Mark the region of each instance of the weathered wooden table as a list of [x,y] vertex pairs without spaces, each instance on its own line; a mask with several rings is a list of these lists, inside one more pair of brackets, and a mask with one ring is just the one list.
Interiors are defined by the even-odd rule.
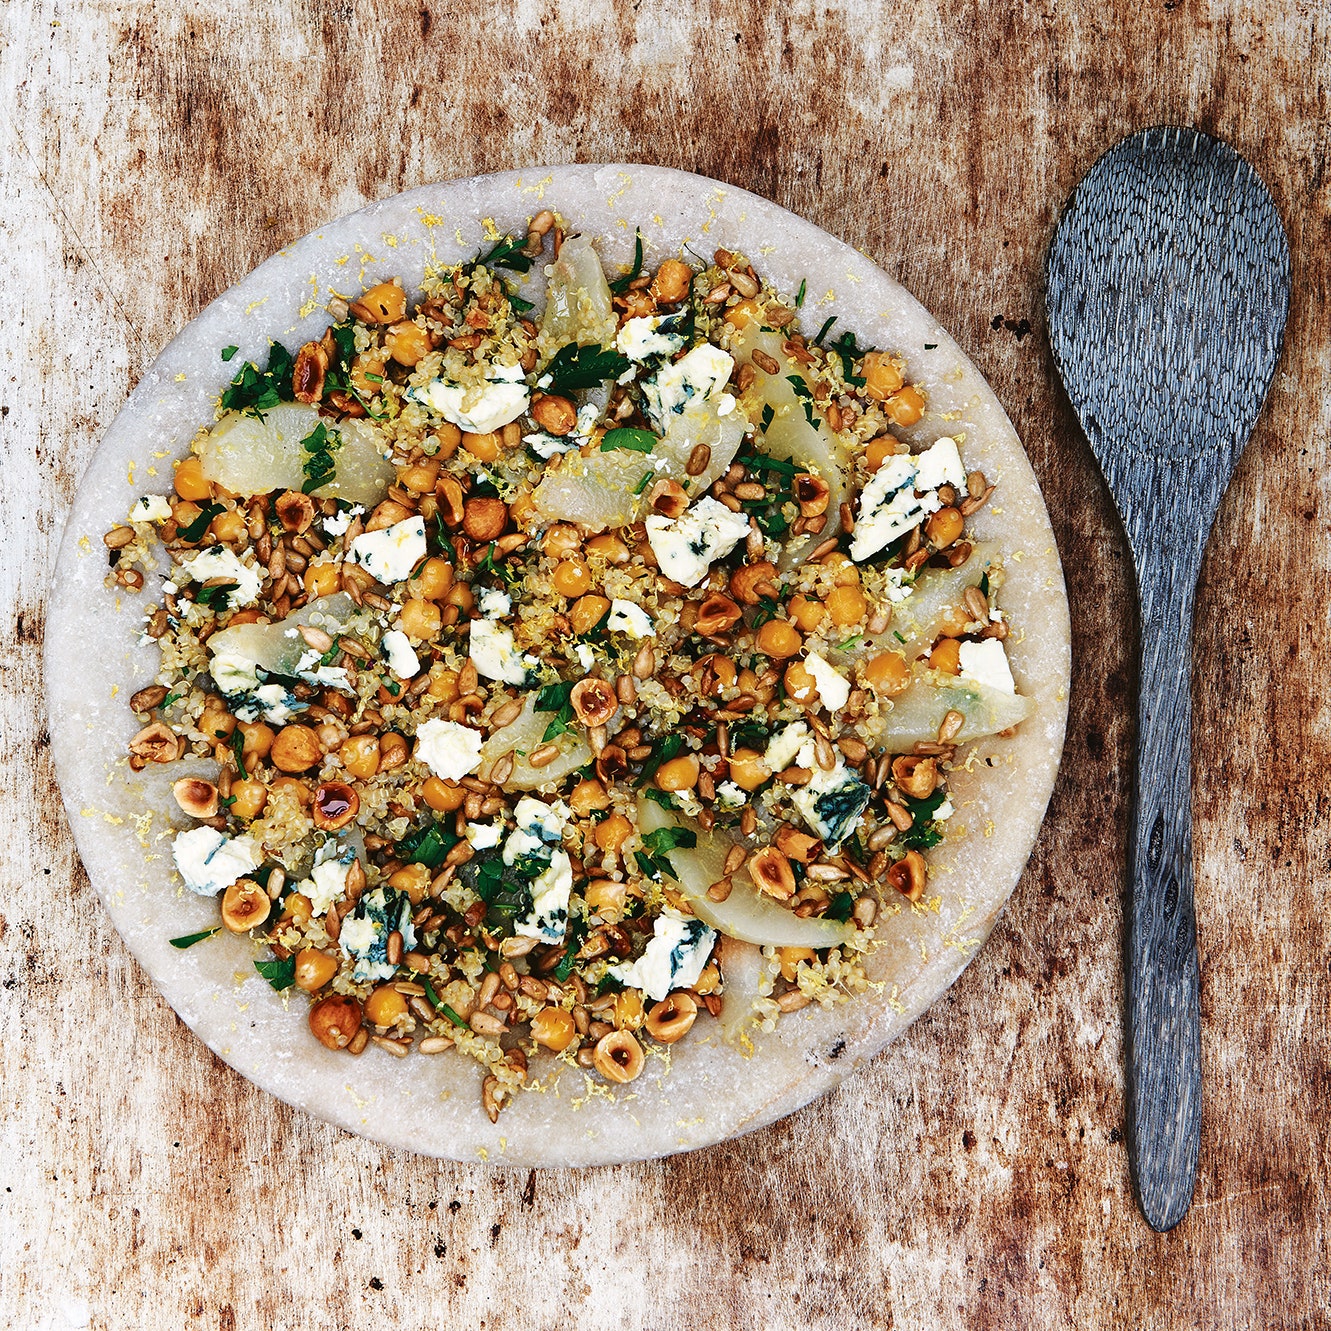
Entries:
[[[1314,1327],[1331,1323],[1328,1241],[1328,865],[1328,509],[1331,58],[1325,9],[1310,3],[1036,4],[817,5],[485,4],[111,4],[24,0],[0,11],[3,150],[2,530],[0,896],[0,1322],[17,1327],[641,1326],[646,1327]],[[514,1173],[410,1158],[327,1128],[261,1094],[206,1051],[158,998],[109,927],[74,854],[43,744],[39,664],[47,574],[70,495],[101,433],[159,347],[216,294],[289,239],[364,202],[434,179],[551,161],[642,159],[696,170],[764,193],[866,250],[937,313],[996,386],[1040,473],[1065,561],[1077,643],[1064,772],[1030,867],[994,937],[943,1003],[845,1089],[761,1134],[687,1158],[578,1174]],[[1122,133],[1162,120],[1192,123],[1235,142],[1268,181],[1289,229],[1296,277],[1283,365],[1213,535],[1200,595],[1195,697],[1198,914],[1203,970],[1206,1119],[1195,1203],[1178,1231],[1157,1237],[1138,1219],[1122,1139],[1120,885],[1131,696],[1130,569],[1103,487],[1054,378],[1042,324],[1042,260],[1059,207],[1083,170]]]

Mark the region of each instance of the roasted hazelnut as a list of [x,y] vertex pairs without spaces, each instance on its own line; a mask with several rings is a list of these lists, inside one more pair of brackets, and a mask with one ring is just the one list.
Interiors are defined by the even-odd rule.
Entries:
[[483,542],[492,541],[502,534],[508,520],[508,509],[501,499],[491,497],[472,497],[464,502],[463,529],[474,541]]
[[244,933],[262,924],[268,917],[272,904],[267,892],[252,880],[242,878],[227,888],[223,898],[221,913],[223,923],[232,933]]
[[773,581],[777,571],[775,565],[769,561],[761,561],[743,566],[732,573],[729,583],[730,595],[742,605],[756,605],[764,595],[772,595],[775,589]]
[[360,1027],[362,1014],[361,1005],[356,999],[346,995],[332,994],[312,1005],[309,1014],[309,1023],[312,1032],[319,1041],[331,1050],[343,1049],[348,1045]]
[[575,685],[570,694],[570,702],[579,721],[589,727],[606,724],[618,711],[618,699],[612,686],[604,680],[596,678],[587,678]]
[[283,728],[274,739],[270,756],[273,765],[283,772],[294,773],[306,771],[321,763],[323,751],[313,730],[301,725],[290,725]]
[[219,808],[219,793],[216,785],[200,778],[181,778],[174,783],[172,789],[174,798],[182,811],[192,817],[200,819],[210,819],[216,816]]
[[530,413],[534,421],[547,433],[561,437],[568,435],[575,427],[577,419],[577,408],[569,399],[556,395],[539,395],[532,401]]
[[310,342],[302,346],[295,360],[292,377],[293,395],[297,401],[307,404],[318,404],[322,398],[329,361],[328,352],[318,343]]
[[915,799],[924,799],[932,794],[937,784],[937,760],[933,757],[899,756],[893,760],[891,767],[893,781],[904,794]]
[[734,600],[722,594],[711,594],[699,606],[694,626],[695,632],[704,637],[715,637],[726,632],[739,622],[742,612]]
[[274,510],[280,524],[286,532],[299,534],[305,532],[312,524],[315,512],[313,500],[307,495],[299,491],[288,490],[278,497],[274,504]]
[[888,882],[911,902],[918,902],[924,894],[927,878],[927,868],[923,857],[918,850],[909,850],[903,859],[892,865],[887,872]]
[[800,473],[794,477],[792,484],[792,494],[799,507],[801,515],[805,517],[816,517],[826,512],[828,506],[830,490],[826,480],[808,473]]
[[761,848],[750,858],[749,865],[750,876],[760,891],[779,900],[788,900],[795,893],[795,883],[793,869],[787,856],[773,844]]
[[140,730],[130,741],[129,750],[132,756],[140,760],[140,766],[147,762],[165,763],[175,760],[181,752],[182,741],[168,725],[157,721]]
[[807,864],[821,852],[821,841],[784,823],[778,830],[773,840],[773,844],[790,859]]
[[687,494],[677,482],[669,479],[663,479],[656,482],[650,491],[648,497],[649,505],[654,513],[672,519],[679,517],[687,509],[689,502]]
[[648,1033],[660,1043],[669,1044],[678,1041],[690,1030],[697,1017],[697,1004],[689,994],[681,991],[669,993],[666,998],[655,1004],[646,1015],[645,1024]]
[[626,1030],[613,1030],[601,1037],[593,1052],[593,1065],[607,1080],[619,1083],[632,1082],[641,1072],[646,1059],[641,1046],[635,1037]]
[[312,817],[316,827],[326,831],[336,831],[347,825],[359,811],[359,796],[351,786],[342,782],[329,782],[319,786],[316,791],[313,804]]

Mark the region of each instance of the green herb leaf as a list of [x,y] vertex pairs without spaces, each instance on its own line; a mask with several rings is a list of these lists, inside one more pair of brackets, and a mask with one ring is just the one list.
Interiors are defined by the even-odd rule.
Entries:
[[652,452],[659,441],[658,436],[647,430],[619,427],[608,431],[602,439],[601,451],[627,450],[647,454]]
[[562,983],[567,982],[576,963],[576,954],[581,943],[576,940],[568,944],[564,955],[560,960],[553,973],[557,982]]
[[520,252],[526,243],[526,237],[516,238],[507,235],[486,254],[478,257],[477,264],[503,268],[526,274],[532,267],[533,259]]
[[925,350],[933,350],[937,348],[938,344],[934,343],[933,344],[925,343],[923,345]]
[[979,589],[987,598],[990,591],[990,586],[988,574],[986,573],[982,575],[979,585]]
[[679,881],[668,858],[662,855],[652,855],[642,851],[637,851],[634,856],[641,872],[653,881],[659,882],[666,877]]
[[258,961],[254,963],[256,971],[268,982],[273,989],[281,992],[293,986],[295,971],[295,955],[282,959],[275,959],[267,961]]
[[655,470],[648,470],[635,488],[634,493],[637,495],[641,495],[651,482],[655,475]]
[[292,387],[293,359],[288,351],[280,343],[271,342],[267,368],[261,372],[253,362],[246,362],[221,395],[221,404],[225,410],[245,411],[256,416],[284,401],[294,400]]
[[903,795],[902,801],[915,820],[910,828],[899,834],[898,843],[908,849],[928,849],[938,844],[942,839],[942,834],[930,826],[930,822],[946,798],[946,791],[940,788],[924,799],[916,799]]
[[223,362],[230,362],[238,351],[238,346],[230,345],[221,350],[221,358]]
[[515,294],[506,284],[505,287],[505,293],[512,308],[515,312],[520,314],[530,312],[534,307],[533,303]]
[[599,386],[604,381],[616,378],[632,365],[627,357],[613,350],[592,345],[582,346],[570,343],[561,348],[545,369],[552,379],[547,391],[552,394],[563,394]]
[[180,950],[184,950],[217,934],[222,929],[220,925],[206,930],[168,940],[172,947]]
[[633,267],[629,273],[609,283],[610,290],[617,295],[622,294],[627,291],[632,282],[640,276],[642,270],[644,254],[642,234],[640,230],[635,230],[635,250]]
[[851,915],[855,899],[852,893],[844,891],[835,893],[825,913],[825,918],[843,922],[847,921]]
[[796,309],[802,308],[806,297],[807,285],[807,279],[802,279],[800,286],[796,295],[794,305]]
[[398,852],[407,862],[421,864],[432,870],[440,868],[448,854],[460,841],[459,837],[436,821],[422,827],[413,829],[398,842]]
[[645,835],[642,839],[645,847],[651,854],[663,854],[677,848],[691,849],[697,847],[697,834],[687,828],[677,827],[662,827]]
[[642,789],[642,795],[663,807],[671,810],[675,809],[674,801],[670,793],[651,786]]
[[188,542],[196,542],[202,538],[214,517],[223,512],[223,505],[211,502],[204,505],[195,519],[185,527],[178,530],[178,538]]
[[735,460],[749,470],[755,472],[762,472],[780,475],[784,480],[790,480],[800,471],[799,467],[789,460],[779,459],[760,453],[739,454]]
[[230,593],[238,589],[238,583],[222,583],[211,586],[207,586],[200,588],[195,597],[196,603],[217,610],[220,602],[223,609],[228,602]]
[[906,642],[906,638],[897,630],[893,630],[893,634],[898,640],[900,642],[904,644]]
[[468,1029],[467,1024],[452,1007],[447,1004],[442,1004],[437,1007],[447,1019],[458,1028],[463,1029]]
[[849,651],[855,646],[863,640],[864,635],[860,634],[856,634],[849,638],[838,646],[838,650],[845,651]]
[[310,433],[301,440],[301,448],[306,455],[302,460],[302,468],[305,478],[301,491],[307,495],[334,480],[336,466],[333,455],[341,446],[341,436],[335,431],[329,432],[324,422],[320,421]]
[[534,710],[555,713],[542,737],[542,743],[547,743],[570,729],[574,718],[574,711],[570,699],[574,682],[557,681],[556,683],[542,687],[538,693]]
[[847,331],[832,345],[842,360],[844,378],[849,385],[860,387],[866,383],[865,377],[854,375],[854,362],[866,355],[869,349],[859,348],[854,332]]
[[791,385],[802,404],[806,418],[810,426],[815,426],[816,422],[814,414],[814,399],[812,393],[803,377],[799,375],[787,375],[787,380]]
[[423,974],[420,981],[425,991],[425,995],[432,1006],[438,1011],[441,1005],[430,978],[427,974]]
[[823,340],[826,335],[837,321],[837,316],[832,316],[827,319],[820,329],[814,340],[814,345],[821,347]]
[[242,780],[249,780],[244,760],[244,748],[245,736],[241,729],[237,728],[233,733],[231,740],[231,747],[236,760],[238,769]]
[[765,404],[761,414],[761,429],[765,434],[774,420],[775,413],[773,407],[769,404]]
[[638,787],[644,786],[655,774],[661,765],[677,756],[684,745],[684,735],[673,731],[662,739],[648,758],[636,783]]

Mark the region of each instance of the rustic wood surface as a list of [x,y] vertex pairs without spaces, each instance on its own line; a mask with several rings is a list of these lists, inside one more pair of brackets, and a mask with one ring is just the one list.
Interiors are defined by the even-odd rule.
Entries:
[[[1331,426],[1329,25],[1315,3],[993,3],[713,5],[339,2],[260,5],[12,1],[0,10],[2,378],[0,793],[0,1324],[18,1327],[640,1326],[645,1327],[1310,1327],[1331,1325],[1328,1237],[1328,833],[1327,447]],[[992,939],[950,994],[862,1076],[779,1126],[688,1158],[574,1174],[507,1172],[413,1158],[341,1133],[276,1103],[214,1058],[167,1009],[120,944],[82,873],[54,787],[43,737],[39,663],[47,576],[69,499],[100,434],[158,349],[207,302],[283,243],[360,204],[430,180],[546,162],[623,159],[689,168],[759,191],[863,248],[934,310],[988,375],[1022,435],[1043,484],[1065,561],[1077,640],[1065,769],[1030,867]],[[1295,281],[1284,359],[1271,398],[1222,509],[1203,573],[1196,640],[1195,799],[1206,1112],[1196,1200],[1178,1231],[1156,1237],[1136,1214],[1122,1139],[1121,890],[1134,624],[1126,548],[1096,470],[1053,376],[1042,318],[1042,261],[1059,206],[1093,159],[1125,132],[1163,120],[1195,124],[1236,144],[1267,180],[1290,231]]]

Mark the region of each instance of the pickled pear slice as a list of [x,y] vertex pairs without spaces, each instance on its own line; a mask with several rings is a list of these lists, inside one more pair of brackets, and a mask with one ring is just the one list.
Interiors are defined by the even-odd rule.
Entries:
[[[548,470],[533,495],[539,513],[553,521],[572,521],[592,531],[625,526],[636,520],[646,506],[645,477],[677,479],[692,497],[701,496],[728,467],[738,451],[747,427],[738,407],[721,417],[712,401],[694,399],[685,412],[671,416],[664,436],[658,441],[650,455],[624,450],[565,455],[559,468]],[[699,443],[708,445],[711,455],[707,468],[697,477],[687,476],[688,460]]]
[[316,406],[299,403],[284,403],[263,412],[262,418],[237,412],[228,413],[208,434],[200,450],[203,476],[235,494],[246,497],[278,490],[300,490],[306,479],[302,466],[307,456],[300,444],[322,421],[341,442],[331,453],[335,468],[333,479],[312,493],[319,498],[334,497],[369,506],[378,504],[395,478],[395,469],[385,458],[385,441],[377,427],[366,421],[348,419],[336,424],[320,416]]
[[610,345],[614,343],[617,321],[612,305],[612,296],[599,258],[589,236],[576,236],[564,241],[558,257],[548,270],[549,283],[546,307],[542,319],[542,335],[552,348],[571,342],[586,345]]
[[893,709],[886,716],[881,742],[890,752],[908,752],[914,744],[936,742],[940,726],[948,711],[956,710],[966,718],[955,742],[962,743],[998,733],[1020,723],[1034,710],[1034,702],[1029,698],[996,690],[980,684],[930,670],[917,670],[916,682],[894,701]]
[[678,849],[666,853],[678,877],[677,888],[687,900],[695,915],[720,933],[745,942],[762,945],[808,947],[819,949],[838,946],[854,933],[854,924],[816,917],[802,918],[757,891],[745,868],[732,876],[734,888],[725,902],[715,902],[707,896],[707,889],[724,876],[724,861],[735,842],[721,833],[704,831],[690,820],[667,810],[650,800],[640,799],[638,806],[638,825],[643,835],[662,828],[683,828],[695,832],[698,846],[689,850]]
[[723,935],[718,942],[717,955],[724,980],[724,987],[719,1024],[723,1038],[730,1044],[740,1040],[745,1030],[754,1020],[766,964],[762,952],[756,945]]
[[221,656],[251,662],[270,675],[295,676],[300,658],[312,650],[298,631],[300,626],[317,627],[335,637],[344,630],[358,610],[348,594],[339,592],[313,601],[283,620],[271,624],[245,623],[216,632],[207,640],[207,648],[214,658]]
[[839,506],[847,497],[847,476],[849,461],[844,448],[819,416],[811,426],[789,376],[802,376],[802,369],[784,353],[782,334],[750,323],[733,342],[732,349],[737,361],[751,361],[754,350],[761,351],[778,363],[778,373],[770,374],[754,363],[757,373],[754,383],[741,401],[749,420],[760,421],[765,406],[772,408],[773,418],[757,443],[761,451],[773,457],[790,460],[804,470],[818,474],[829,486],[827,526],[821,531],[787,543],[781,563],[784,570],[795,566],[809,547],[839,533]]
[[536,692],[528,693],[522,712],[508,725],[495,732],[482,746],[479,776],[488,781],[496,761],[512,751],[514,760],[512,774],[502,783],[505,790],[532,790],[551,782],[556,782],[591,761],[592,754],[585,741],[577,734],[568,731],[557,739],[561,753],[544,767],[533,767],[526,757],[542,746],[544,733],[554,713],[535,710]]

